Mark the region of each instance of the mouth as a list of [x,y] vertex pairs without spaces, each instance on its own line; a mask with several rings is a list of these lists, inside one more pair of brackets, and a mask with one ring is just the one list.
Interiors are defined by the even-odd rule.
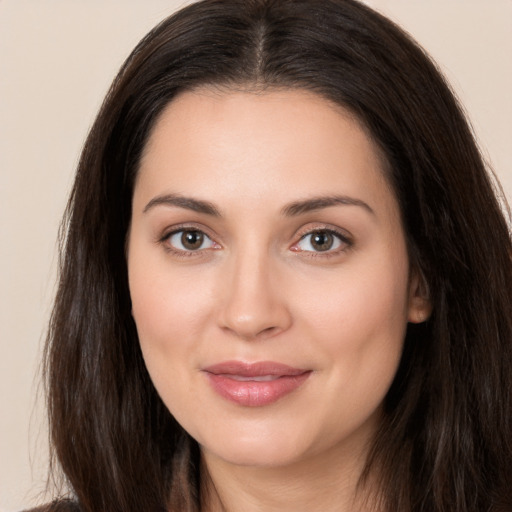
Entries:
[[275,380],[282,377],[280,376],[274,375],[252,376],[231,375],[229,374],[217,374],[227,378],[231,378],[231,379],[243,382],[245,381],[262,382],[266,382]]
[[236,361],[227,361],[207,367],[203,369],[213,390],[222,397],[241,406],[250,407],[259,407],[273,403],[298,389],[309,377],[313,371],[293,367],[279,363],[268,361],[253,363],[247,363]]

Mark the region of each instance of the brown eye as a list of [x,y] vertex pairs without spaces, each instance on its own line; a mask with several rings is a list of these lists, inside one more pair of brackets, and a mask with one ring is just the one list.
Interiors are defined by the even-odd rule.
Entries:
[[320,251],[325,251],[331,249],[334,243],[334,238],[332,234],[328,232],[318,232],[311,235],[311,245],[315,250]]
[[196,251],[213,248],[216,245],[206,234],[199,230],[189,229],[182,229],[171,234],[167,239],[167,243],[175,249],[179,251]]
[[204,234],[198,231],[184,231],[181,236],[181,242],[184,248],[188,250],[196,250],[200,248],[203,242],[204,238]]
[[347,246],[351,244],[345,237],[330,230],[317,230],[303,236],[297,245],[297,247],[300,251],[307,252],[325,252],[335,250],[340,248],[344,245]]

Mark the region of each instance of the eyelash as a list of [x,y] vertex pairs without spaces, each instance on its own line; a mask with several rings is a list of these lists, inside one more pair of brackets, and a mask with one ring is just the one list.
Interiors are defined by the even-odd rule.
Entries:
[[204,231],[206,230],[195,226],[185,225],[180,226],[176,226],[171,230],[166,232],[158,241],[164,248],[167,252],[171,253],[175,256],[183,258],[192,257],[196,257],[204,255],[204,251],[209,249],[187,250],[177,249],[170,244],[171,237],[180,233],[199,233],[203,235],[218,247],[212,248],[214,250],[221,247]]
[[[311,228],[301,234],[298,242],[294,243],[290,249],[295,252],[299,252],[307,255],[307,257],[318,258],[327,258],[336,256],[347,251],[353,247],[353,241],[345,232],[328,227],[317,227],[312,229]],[[205,250],[218,250],[221,246],[214,241],[213,238],[206,233],[204,229],[195,226],[185,225],[175,226],[171,231],[167,231],[158,241],[163,246],[166,251],[178,257],[184,258],[205,255]],[[217,247],[203,249],[189,250],[177,249],[170,244],[170,238],[178,233],[196,232],[201,234],[208,238]],[[331,235],[337,239],[341,245],[341,247],[324,251],[312,251],[297,249],[298,245],[309,236],[312,236],[319,233]]]
[[[329,227],[320,226],[315,228],[310,228],[301,235],[299,241],[292,246],[292,250],[306,255],[311,258],[327,258],[334,257],[346,252],[353,247],[353,241],[346,232]],[[295,249],[300,243],[308,237],[316,234],[328,234],[336,238],[340,242],[340,247],[333,249],[329,249],[325,251],[310,251]]]

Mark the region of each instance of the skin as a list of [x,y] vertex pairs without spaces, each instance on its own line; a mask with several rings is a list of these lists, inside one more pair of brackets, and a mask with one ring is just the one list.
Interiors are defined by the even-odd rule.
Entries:
[[[199,442],[203,459],[204,510],[257,511],[364,510],[355,490],[370,442],[379,423],[382,402],[397,370],[407,323],[425,320],[430,307],[410,269],[398,203],[388,184],[376,147],[352,115],[315,94],[294,89],[261,93],[203,90],[182,93],[162,113],[148,141],[135,187],[127,256],[133,311],[145,362],[158,393],[177,420]],[[245,407],[227,400],[213,390],[203,368],[229,359],[246,362],[274,361],[312,372],[302,386],[275,402],[261,407]],[[343,196],[354,204],[334,204],[300,212],[283,212],[290,204],[324,196]],[[209,202],[216,208],[218,215],[190,210],[190,203],[171,204],[161,198],[171,195]],[[196,251],[180,243],[183,227],[207,234]],[[315,231],[325,236],[326,230],[334,230],[332,249],[320,251],[310,242]]]

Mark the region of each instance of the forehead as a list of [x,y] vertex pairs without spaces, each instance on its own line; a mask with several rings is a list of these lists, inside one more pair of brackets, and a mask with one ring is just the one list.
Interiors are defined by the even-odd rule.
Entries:
[[373,195],[392,193],[385,177],[383,160],[377,147],[360,123],[350,112],[316,94],[302,90],[274,90],[262,93],[205,89],[181,93],[164,109],[151,133],[142,158],[136,190],[147,195],[167,192],[202,195],[228,199],[235,197],[247,203],[259,199],[293,200],[298,196],[323,195],[332,193],[333,189],[342,194],[365,194],[370,201]]
[[[350,134],[366,140],[368,146],[382,159],[378,146],[372,143],[370,134],[363,124],[351,111],[324,97],[304,89],[276,88],[261,90],[249,88],[245,89],[230,89],[223,87],[208,86],[179,93],[161,112],[150,134],[144,153],[144,157],[162,142],[162,138],[180,137],[183,142],[192,136],[197,140],[202,136],[209,136],[211,146],[219,141],[223,134],[222,130],[228,129],[232,141],[233,134],[238,132],[246,144],[252,134],[255,143],[269,144],[270,140],[283,143],[290,133],[299,130],[306,138],[317,132],[319,137],[312,138],[311,143],[318,143],[320,138],[328,142],[324,132],[327,128],[335,138],[342,127],[344,137]],[[294,150],[300,151],[297,143]]]

